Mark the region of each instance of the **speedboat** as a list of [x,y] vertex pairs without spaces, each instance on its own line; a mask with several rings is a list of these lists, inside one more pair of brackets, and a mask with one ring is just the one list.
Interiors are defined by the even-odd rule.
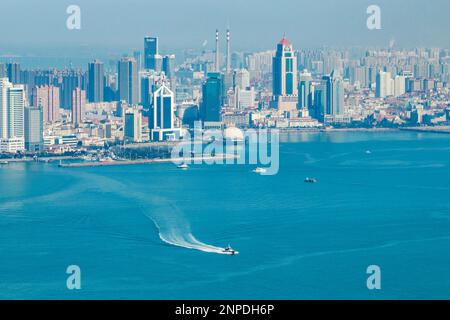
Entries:
[[268,171],[264,168],[261,168],[259,167],[254,170],[252,171],[255,173],[257,173],[262,174],[267,172]]
[[189,169],[189,166],[187,164],[182,164],[180,165],[176,168],[185,170]]
[[304,182],[307,183],[315,183],[318,181],[314,178],[306,177],[308,178],[305,178]]
[[236,255],[240,253],[239,252],[234,250],[229,244],[223,251],[224,254],[232,255]]
[[368,149],[365,153],[368,155],[372,154],[373,153],[369,150]]

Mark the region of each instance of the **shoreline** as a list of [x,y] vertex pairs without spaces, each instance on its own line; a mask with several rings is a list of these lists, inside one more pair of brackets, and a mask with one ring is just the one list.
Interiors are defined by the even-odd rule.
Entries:
[[86,167],[93,167],[116,166],[136,165],[145,164],[154,164],[173,163],[174,165],[178,163],[195,164],[196,162],[211,161],[221,161],[233,159],[237,159],[240,157],[236,155],[221,155],[217,156],[213,156],[191,157],[180,158],[150,159],[132,160],[116,161],[118,160],[99,162],[90,162],[68,163],[64,164],[64,163],[57,165],[61,168]]

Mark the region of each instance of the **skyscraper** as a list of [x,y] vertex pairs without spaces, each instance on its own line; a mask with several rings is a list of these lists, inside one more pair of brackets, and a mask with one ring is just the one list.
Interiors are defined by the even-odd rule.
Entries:
[[217,122],[221,121],[221,110],[223,103],[223,75],[220,73],[210,73],[202,88],[202,102],[200,110],[200,117],[203,122]]
[[0,63],[0,78],[2,78],[7,77],[7,69],[5,64],[4,63]]
[[81,88],[75,88],[72,94],[72,123],[76,126],[80,125],[81,124],[83,120],[84,110],[86,102],[86,91],[79,89]]
[[379,71],[376,76],[376,97],[379,98],[383,98],[387,96],[390,96],[394,94],[393,89],[394,85],[394,81],[391,77],[391,73],[387,72]]
[[175,86],[175,55],[165,55],[163,59],[163,63],[162,70],[165,74],[166,78],[169,80],[171,89],[174,90]]
[[298,97],[297,63],[297,58],[295,55],[292,44],[284,37],[277,46],[276,54],[273,58],[273,106],[282,111],[293,111],[297,109]]
[[43,112],[43,119],[44,123],[52,123],[56,122],[60,120],[60,92],[58,87],[52,86],[41,86],[33,88],[32,100],[33,100],[32,106],[37,107],[41,107]]
[[124,117],[125,117],[124,122],[124,139],[128,141],[137,143],[142,142],[142,115],[140,110],[136,107],[133,107],[126,110]]
[[153,102],[150,111],[149,125],[151,140],[155,141],[172,140],[179,137],[180,133],[179,128],[175,128],[175,120],[174,116],[175,108],[175,103],[174,94],[163,82],[160,87],[153,93]]
[[104,79],[105,75],[104,74],[104,66],[102,62],[98,60],[93,61],[95,62],[89,63],[88,68],[88,98],[89,102],[93,102],[96,103],[104,101],[104,86],[105,88]]
[[0,152],[9,152],[14,153],[18,151],[23,151],[25,147],[24,142],[24,110],[26,102],[25,89],[23,85],[14,85],[6,78],[1,78],[0,81]]
[[304,109],[311,110],[312,106],[313,97],[314,93],[314,89],[312,83],[313,79],[311,73],[310,73],[306,70],[305,70],[300,74],[299,91],[299,103],[298,105],[299,109]]
[[397,75],[394,80],[394,96],[397,97],[398,97],[406,93],[406,78],[405,76]]
[[322,103],[320,112],[323,117],[328,116],[336,116],[343,115],[345,111],[344,102],[344,90],[343,81],[340,76],[336,75],[334,70],[330,75],[322,77]]
[[234,74],[234,87],[236,87],[242,89],[248,89],[246,88],[250,87],[250,74],[248,70],[244,69],[238,69],[240,70],[236,70]]
[[152,99],[152,95],[154,90],[155,84],[155,79],[154,74],[148,73],[149,72],[145,72],[140,74],[140,104],[147,108],[151,107]]
[[16,62],[11,62],[13,63],[7,63],[6,67],[7,71],[7,75],[11,83],[16,84],[20,83],[20,79],[21,71],[20,64]]
[[[65,70],[62,76],[62,81],[60,93],[60,104],[61,108],[68,110],[72,110],[72,96],[73,90],[77,88],[81,88],[82,90],[86,90],[87,86],[87,80],[86,73],[78,70]],[[45,114],[44,116],[44,122],[45,120]]]
[[139,79],[137,63],[135,59],[131,57],[127,57],[121,59],[118,64],[118,78],[119,86],[118,84],[119,94],[119,99],[125,101],[131,105],[139,104]]
[[140,50],[136,50],[133,52],[133,56],[137,62],[138,68],[140,71],[142,68],[142,54]]
[[161,71],[162,59],[161,55],[159,53],[159,49],[158,38],[156,37],[145,37],[144,40],[144,63],[145,69],[150,70]]
[[25,147],[27,151],[34,152],[39,152],[43,151],[44,146],[43,133],[43,116],[42,109],[37,107],[25,107],[24,121],[25,139]]

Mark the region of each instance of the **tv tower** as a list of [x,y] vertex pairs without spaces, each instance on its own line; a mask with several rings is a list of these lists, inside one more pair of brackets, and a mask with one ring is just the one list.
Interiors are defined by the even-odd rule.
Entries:
[[215,68],[216,72],[220,72],[220,60],[219,43],[219,31],[220,30],[216,29],[216,41],[215,58]]
[[231,73],[231,44],[230,40],[231,40],[230,30],[228,27],[227,31],[227,35],[226,39],[227,41],[226,66],[226,72],[227,74]]

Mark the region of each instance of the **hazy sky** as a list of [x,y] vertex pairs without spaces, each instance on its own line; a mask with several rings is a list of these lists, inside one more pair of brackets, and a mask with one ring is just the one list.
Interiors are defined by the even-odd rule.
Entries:
[[[228,23],[231,27],[233,39],[233,48],[237,50],[249,50],[272,49],[285,32],[296,48],[357,45],[368,46],[385,46],[393,37],[400,47],[431,46],[450,47],[450,20],[448,16],[450,9],[450,0],[242,0],[68,0],[0,0],[0,55],[7,50],[19,50],[16,48],[38,48],[67,47],[84,45],[93,48],[107,48],[111,50],[118,48],[139,49],[142,45],[144,35],[159,35],[162,49],[201,48],[203,41],[208,40],[207,48],[212,48],[214,41],[214,34],[216,27],[224,32]],[[66,9],[71,3],[81,6],[81,19],[82,29],[78,31],[71,31],[66,28]],[[369,31],[366,26],[367,15],[366,10],[371,3],[381,6],[382,30]]]

